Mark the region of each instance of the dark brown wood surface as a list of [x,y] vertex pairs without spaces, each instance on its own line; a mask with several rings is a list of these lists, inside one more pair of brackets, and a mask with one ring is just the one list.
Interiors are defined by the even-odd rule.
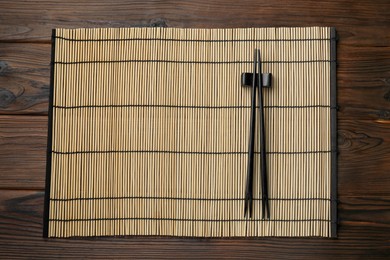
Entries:
[[[127,258],[135,257],[164,258],[303,258],[390,258],[390,0],[375,1],[311,1],[307,0],[289,1],[282,0],[224,1],[197,0],[189,1],[126,1],[122,0],[86,2],[78,1],[0,1],[0,259],[18,256],[28,258],[78,257]],[[162,238],[139,237],[84,239],[42,239],[42,218],[46,159],[47,117],[49,86],[50,38],[52,28],[154,26],[162,25],[173,27],[223,28],[228,27],[293,26],[335,26],[340,39],[338,43],[338,118],[339,162],[338,166],[339,230],[337,239],[306,238],[214,239]]]

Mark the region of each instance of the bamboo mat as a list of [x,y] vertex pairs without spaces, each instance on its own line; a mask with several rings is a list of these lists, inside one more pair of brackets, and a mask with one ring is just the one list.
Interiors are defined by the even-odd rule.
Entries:
[[[51,83],[44,230],[45,237],[110,236],[136,235],[145,236],[224,237],[303,236],[335,237],[337,224],[336,181],[336,41],[334,28],[322,27],[302,28],[194,29],[164,28],[68,29],[53,29]],[[261,50],[263,61],[263,72],[272,73],[272,88],[263,89],[267,151],[270,218],[262,220],[258,141],[255,146],[254,198],[252,218],[244,217],[244,195],[247,166],[251,94],[251,89],[241,86],[240,73],[252,71],[253,51],[256,47]]]

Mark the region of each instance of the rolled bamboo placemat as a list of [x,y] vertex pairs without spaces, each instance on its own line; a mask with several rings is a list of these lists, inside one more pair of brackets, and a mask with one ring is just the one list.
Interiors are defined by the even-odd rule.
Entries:
[[[335,237],[337,225],[337,192],[336,58],[336,33],[333,27],[311,27],[303,28],[188,29],[176,28],[127,28],[53,29],[46,188],[44,222],[44,237],[117,236],[250,237],[274,236],[297,237],[308,236]],[[262,51],[263,72],[272,73],[272,87],[263,90],[268,172],[268,190],[270,218],[262,219],[261,198],[259,145],[256,141],[253,183],[253,218],[244,217],[244,194],[247,169],[251,89],[241,86],[241,73],[252,71],[253,51],[256,47]]]

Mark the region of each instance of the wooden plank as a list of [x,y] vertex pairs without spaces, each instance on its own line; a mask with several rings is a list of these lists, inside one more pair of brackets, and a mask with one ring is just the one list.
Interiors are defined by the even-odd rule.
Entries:
[[0,77],[0,114],[47,114],[49,93],[50,63],[50,45],[46,44],[0,44]]
[[338,122],[338,148],[340,152],[338,164],[338,192],[341,196],[345,195],[370,194],[381,195],[390,194],[390,175],[388,174],[390,167],[389,155],[390,153],[390,123],[388,120],[384,121],[380,120],[371,121],[349,120],[343,120]]
[[[363,192],[367,195],[390,195],[390,176],[386,173],[390,167],[388,156],[390,152],[390,123],[386,121],[350,120],[340,120],[339,125],[339,164],[338,183],[340,196],[355,195]],[[0,189],[44,189],[45,176],[47,123],[47,116],[0,116]]]
[[44,185],[46,156],[47,130],[47,116],[0,116],[0,188],[11,189],[43,189]]
[[313,1],[303,0],[289,3],[282,0],[276,0],[271,3],[263,1],[253,1],[246,4],[232,0],[202,1],[204,0],[188,1],[132,1],[115,0],[108,2],[102,0],[91,2],[53,0],[42,3],[38,1],[8,1],[0,2],[0,16],[2,20],[0,27],[0,41],[43,41],[48,42],[51,34],[50,29],[58,27],[72,28],[81,27],[120,27],[153,25],[162,23],[172,27],[247,27],[276,26],[304,26],[329,25],[336,26],[345,44],[352,45],[366,45],[389,46],[390,36],[386,33],[390,19],[390,3],[385,0],[372,2],[362,1],[339,1],[335,0],[325,1],[320,5]]
[[338,103],[340,108],[338,115],[338,119],[363,119],[386,120],[390,119],[390,47],[352,47],[343,45],[341,40],[337,47],[338,62],[337,73]]
[[[365,47],[350,47],[340,44],[339,48],[338,87],[338,102],[341,109],[337,116],[341,119],[380,119],[385,120],[390,119],[390,47],[379,47],[375,48]],[[3,70],[0,69],[0,114],[32,114],[47,115],[49,87],[50,44],[14,44],[0,43],[0,63],[7,64]]]
[[370,259],[389,256],[390,250],[389,244],[390,224],[390,196],[368,197],[363,196],[351,197],[342,197],[339,206],[339,235],[337,239],[274,238],[254,239],[203,239],[155,237],[101,238],[79,239],[42,239],[43,192],[25,191],[0,190],[0,249],[0,258],[16,257],[71,257],[92,257],[115,258],[122,257],[131,258],[135,257],[152,258],[178,258],[182,259],[207,257],[208,259],[233,258],[247,259],[255,257],[267,258],[311,259],[320,256],[344,258],[349,257],[366,258]]

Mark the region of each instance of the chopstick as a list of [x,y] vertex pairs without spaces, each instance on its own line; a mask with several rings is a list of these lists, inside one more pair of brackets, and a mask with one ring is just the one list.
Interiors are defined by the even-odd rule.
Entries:
[[[249,141],[248,155],[247,178],[246,183],[245,198],[244,217],[246,217],[249,210],[249,217],[252,218],[253,204],[253,181],[254,159],[254,150],[255,128],[256,104],[256,78],[257,77],[253,76],[252,81],[252,89],[251,112],[250,126]],[[256,60],[257,58],[256,51],[255,49],[254,55],[253,72],[256,76],[256,68],[257,64]]]
[[258,95],[260,114],[259,112],[260,124],[260,155],[261,171],[260,169],[261,175],[262,199],[262,218],[269,218],[269,209],[268,190],[267,173],[266,150],[265,132],[264,119],[264,106],[262,90],[263,83],[262,80],[262,76],[261,57],[260,50],[256,49],[256,58],[258,66],[258,73],[259,97]]

